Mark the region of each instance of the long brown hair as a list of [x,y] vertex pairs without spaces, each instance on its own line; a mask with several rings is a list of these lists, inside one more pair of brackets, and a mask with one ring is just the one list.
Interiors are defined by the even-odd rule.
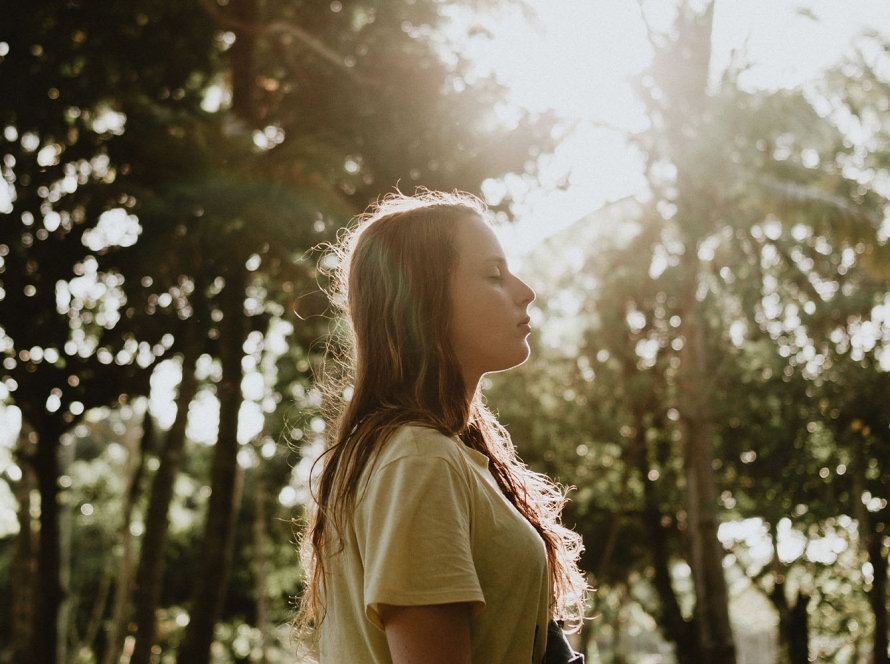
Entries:
[[315,508],[300,545],[306,578],[296,623],[300,636],[324,619],[325,560],[336,553],[362,475],[388,437],[400,426],[410,423],[428,426],[448,436],[458,435],[465,444],[490,458],[490,469],[506,497],[540,534],[546,546],[552,589],[551,612],[555,618],[582,619],[587,585],[576,564],[581,551],[580,536],[558,523],[565,496],[549,479],[521,464],[509,435],[483,403],[479,391],[467,404],[466,389],[450,339],[451,302],[449,296],[450,276],[459,258],[453,240],[457,225],[475,216],[487,220],[490,214],[479,199],[468,194],[424,191],[415,196],[391,195],[379,202],[345,234],[327,257],[335,262],[330,299],[345,314],[347,355],[335,359],[336,370],[326,372],[323,381],[328,398],[329,445],[319,460],[323,464],[314,493]]

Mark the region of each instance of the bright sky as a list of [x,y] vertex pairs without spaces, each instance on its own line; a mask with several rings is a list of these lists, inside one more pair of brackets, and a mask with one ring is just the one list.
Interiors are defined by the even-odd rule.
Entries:
[[[610,201],[646,191],[636,156],[625,145],[619,132],[596,125],[614,126],[619,130],[639,130],[646,122],[627,79],[646,66],[651,56],[638,3],[628,0],[528,0],[537,12],[540,25],[536,31],[516,12],[489,26],[496,37],[492,41],[476,40],[469,51],[483,66],[491,69],[511,88],[513,102],[533,110],[553,109],[564,118],[583,120],[576,130],[562,144],[544,171],[545,185],[571,172],[568,191],[553,193],[530,191],[518,212],[519,222],[500,234],[508,253],[523,254],[545,237]],[[713,39],[712,79],[720,77],[734,49],[743,49],[752,65],[739,79],[745,87],[773,89],[803,85],[818,79],[820,72],[850,52],[853,37],[865,29],[880,29],[890,38],[890,1],[880,0],[716,0]],[[647,15],[656,28],[670,25],[674,3],[663,0],[646,0]],[[522,195],[524,186],[512,181],[512,188]],[[495,192],[504,185],[490,185],[485,192]],[[808,10],[816,20],[799,10]]]

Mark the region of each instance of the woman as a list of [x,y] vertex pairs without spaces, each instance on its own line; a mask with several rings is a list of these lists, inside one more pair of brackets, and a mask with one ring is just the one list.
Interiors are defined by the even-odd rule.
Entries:
[[469,195],[425,192],[415,197],[392,196],[381,201],[334,250],[340,265],[334,277],[333,301],[341,305],[350,324],[353,356],[333,393],[350,397],[341,399],[316,489],[317,508],[303,541],[306,587],[297,626],[316,628],[321,662],[539,664],[544,659],[549,619],[581,618],[587,585],[576,566],[581,539],[557,522],[565,499],[550,481],[521,465],[507,433],[482,402],[478,386],[483,374],[509,369],[528,358],[529,307],[535,292],[509,271],[500,244],[486,221],[489,215],[481,201]]

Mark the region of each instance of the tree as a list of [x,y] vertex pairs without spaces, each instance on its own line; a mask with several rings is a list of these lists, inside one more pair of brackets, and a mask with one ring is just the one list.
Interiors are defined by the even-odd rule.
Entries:
[[[524,117],[512,128],[493,125],[493,109],[505,92],[494,80],[464,81],[466,63],[440,39],[443,17],[436,2],[355,3],[350,6],[243,2],[226,6],[198,2],[178,5],[50,2],[33,12],[20,7],[4,9],[3,85],[2,120],[5,128],[6,180],[14,183],[13,214],[37,231],[7,226],[5,296],[0,316],[9,344],[6,373],[19,384],[13,397],[36,427],[60,422],[39,435],[37,465],[43,496],[40,577],[45,605],[33,633],[54,634],[62,592],[57,583],[56,497],[58,438],[80,412],[146,390],[149,371],[158,360],[180,352],[189,365],[199,350],[218,358],[224,370],[218,393],[223,406],[205,541],[207,564],[198,575],[183,658],[197,662],[205,659],[224,595],[238,503],[237,431],[244,341],[273,317],[284,317],[316,273],[305,251],[331,235],[375,196],[399,183],[423,181],[426,186],[477,190],[483,178],[529,168],[529,156],[552,149],[551,119]],[[104,283],[107,295],[87,304],[72,296],[66,311],[55,312],[53,285],[64,283],[68,293],[79,269]],[[153,525],[164,515],[181,439],[176,428],[165,449],[165,464],[150,498]],[[139,653],[151,639],[152,599],[140,603]],[[32,379],[60,362],[34,359],[44,351],[68,364],[45,384]],[[143,548],[143,582],[152,587],[160,573]],[[41,638],[38,660],[51,661],[58,642]],[[294,326],[301,341],[317,333],[315,324]],[[47,395],[60,402],[56,418],[46,418]],[[184,366],[183,403],[192,388]],[[163,542],[163,523],[150,531]],[[34,320],[46,338],[32,337]],[[115,241],[112,230],[130,229]]]
[[[837,499],[849,499],[842,480],[827,485],[821,476],[834,454],[832,437],[817,426],[820,389],[832,382],[819,368],[827,356],[808,321],[826,321],[828,334],[849,339],[838,323],[852,315],[855,326],[870,316],[879,299],[857,290],[870,258],[884,252],[878,231],[887,199],[874,188],[862,188],[851,163],[861,151],[845,137],[838,119],[824,116],[824,98],[804,91],[750,92],[739,88],[737,61],[718,82],[708,83],[710,4],[700,13],[683,4],[672,35],[650,34],[656,57],[639,82],[652,125],[635,139],[645,152],[653,199],[636,209],[617,204],[591,220],[621,239],[587,238],[581,224],[569,232],[571,247],[539,268],[545,283],[565,269],[568,277],[550,301],[578,303],[560,313],[588,331],[575,346],[560,338],[539,349],[545,358],[525,368],[527,399],[515,379],[492,395],[499,400],[508,392],[505,420],[519,427],[515,436],[532,463],[579,487],[573,515],[589,543],[585,563],[602,584],[648,566],[661,606],[648,606],[685,659],[728,662],[731,638],[715,604],[721,594],[707,590],[723,576],[723,548],[716,536],[716,514],[762,518],[774,528],[785,518],[802,532],[823,529],[837,513]],[[807,608],[815,603],[802,588],[791,596],[778,559],[759,576],[782,617],[782,634],[793,662],[808,659]],[[686,559],[695,573],[697,601],[692,611],[660,560]],[[696,484],[709,486],[710,499],[690,506]],[[848,271],[860,254],[864,269],[839,280],[837,270]],[[831,297],[839,285],[852,296],[846,306]],[[566,441],[567,451],[554,453],[552,441]],[[686,638],[692,628],[701,634],[695,645]],[[682,504],[669,487],[686,491]],[[763,505],[762,496],[774,496],[775,505]],[[616,561],[614,571],[599,561]],[[818,566],[804,572],[816,579]],[[625,237],[613,229],[621,222]]]
[[[41,496],[38,584],[32,591],[40,603],[31,629],[33,645],[16,656],[22,661],[54,662],[64,651],[65,627],[56,623],[64,592],[59,580],[58,501],[58,447],[60,435],[88,408],[126,398],[125,394],[143,392],[147,386],[147,369],[134,363],[114,364],[113,355],[95,352],[102,336],[110,336],[116,321],[117,274],[100,271],[84,241],[102,213],[119,204],[126,187],[115,177],[126,168],[108,158],[108,150],[122,128],[113,105],[107,104],[111,88],[118,94],[152,94],[165,84],[177,89],[187,75],[203,66],[202,55],[180,52],[166,64],[131,46],[138,36],[161,34],[160,41],[172,42],[171,29],[144,21],[145,2],[123,8],[111,3],[82,7],[69,3],[53,3],[36,8],[4,6],[1,40],[4,45],[0,122],[4,127],[5,178],[10,188],[12,203],[2,240],[6,270],[0,315],[7,342],[5,372],[16,386],[14,397],[35,434],[37,451],[27,460],[36,470]],[[82,293],[71,294],[71,284],[79,280]],[[120,54],[113,62],[106,57],[108,50]],[[100,299],[89,293],[98,291],[109,295]],[[22,523],[22,533],[30,532],[30,524]],[[110,24],[121,30],[101,30]]]
[[[655,55],[650,71],[641,80],[640,88],[652,126],[638,138],[648,157],[649,178],[655,194],[652,215],[669,219],[682,276],[677,292],[682,338],[678,409],[688,445],[685,451],[687,506],[698,605],[704,620],[699,626],[704,661],[730,661],[732,650],[721,561],[723,553],[716,536],[716,488],[713,472],[717,435],[710,376],[720,368],[708,363],[707,346],[719,339],[719,326],[707,319],[702,304],[711,292],[723,290],[721,281],[730,282],[751,271],[751,266],[729,264],[729,246],[738,247],[741,257],[752,252],[750,233],[758,224],[776,220],[783,226],[801,223],[837,237],[874,237],[876,211],[884,202],[875,193],[859,194],[856,179],[838,176],[838,155],[850,151],[837,127],[820,116],[806,96],[797,91],[767,95],[739,94],[736,67],[730,67],[717,89],[709,88],[710,42],[713,2],[697,12],[685,3],[679,7],[673,39],[649,32]],[[738,295],[742,313],[756,310],[746,306],[751,296]],[[768,331],[775,328],[762,319],[753,321]]]

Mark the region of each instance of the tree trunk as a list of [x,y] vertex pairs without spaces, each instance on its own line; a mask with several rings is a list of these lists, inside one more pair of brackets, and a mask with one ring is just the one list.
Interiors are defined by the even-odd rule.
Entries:
[[658,82],[671,90],[666,112],[667,132],[677,173],[677,203],[684,248],[680,261],[679,303],[683,338],[678,379],[678,406],[683,446],[686,492],[685,496],[691,564],[696,596],[695,612],[702,664],[732,664],[737,659],[730,622],[728,594],[723,567],[724,550],[717,536],[719,526],[717,492],[714,470],[715,455],[709,398],[710,391],[706,349],[706,328],[697,294],[700,268],[698,254],[699,243],[710,233],[712,211],[707,207],[711,192],[707,184],[701,182],[697,151],[689,148],[690,133],[706,121],[708,102],[707,87],[710,62],[714,4],[710,0],[699,13],[685,3],[678,13],[677,42],[671,45],[672,65],[685,70],[678,81],[664,80]]
[[700,129],[709,123],[708,77],[711,57],[711,37],[714,13],[714,0],[701,3],[680,2],[672,32],[657,39],[652,25],[646,24],[650,42],[655,52],[650,72],[653,80],[650,91],[644,97],[656,137],[651,146],[657,154],[650,155],[650,169],[658,161],[669,160],[676,168],[675,182],[668,189],[651,169],[649,175],[654,190],[676,206],[676,229],[685,249],[680,259],[678,294],[683,339],[678,378],[678,404],[686,486],[685,500],[690,548],[690,559],[697,601],[695,611],[700,647],[700,661],[704,664],[732,664],[735,660],[735,649],[729,616],[727,588],[722,564],[724,551],[717,537],[718,521],[717,491],[714,474],[714,447],[709,398],[709,385],[705,338],[707,333],[697,295],[700,268],[698,254],[699,243],[712,232],[715,194],[710,181],[702,177],[700,156],[708,149]]
[[203,542],[199,558],[201,562],[191,600],[190,619],[179,654],[179,661],[191,664],[208,664],[214,627],[222,611],[233,551],[235,528],[241,490],[241,471],[237,461],[238,448],[237,433],[241,393],[243,344],[246,338],[246,321],[243,307],[245,291],[245,274],[243,266],[237,266],[227,276],[220,302],[223,318],[220,325],[220,339],[219,352],[222,368],[222,378],[219,388],[220,413],[219,432],[211,472],[211,494],[208,507]]
[[865,443],[861,441],[853,446],[855,456],[852,470],[853,502],[852,510],[857,522],[860,555],[866,555],[873,568],[874,579],[871,590],[866,593],[875,619],[872,664],[889,664],[888,648],[887,581],[887,561],[883,553],[882,536],[874,531],[878,519],[872,516],[860,498],[867,489],[866,471],[868,464],[868,456]]
[[256,573],[256,623],[261,635],[261,652],[259,664],[267,664],[267,659],[269,644],[269,628],[267,616],[266,585],[267,571],[266,504],[266,496],[262,455],[260,455],[260,461],[256,469],[254,490],[255,512],[254,528]]
[[169,527],[169,508],[172,500],[176,478],[181,467],[186,438],[189,407],[197,392],[197,380],[195,376],[195,365],[201,351],[196,322],[190,321],[186,333],[187,337],[182,364],[182,376],[176,401],[177,409],[173,425],[166,435],[160,454],[159,465],[153,479],[136,577],[134,600],[134,618],[136,629],[134,648],[130,660],[131,664],[148,664],[151,657],[151,649],[154,644],[156,627],[156,610],[160,599],[164,566],[164,555]]
[[645,530],[650,542],[654,577],[653,582],[661,603],[661,614],[659,623],[663,627],[666,638],[676,645],[676,656],[678,664],[698,664],[701,660],[696,632],[696,618],[687,622],[683,615],[672,584],[669,565],[669,555],[664,527],[661,522],[662,514],[657,502],[652,483],[644,479],[645,506],[643,515]]
[[54,421],[36,431],[37,441],[34,464],[40,496],[39,545],[37,560],[37,590],[34,632],[34,653],[39,664],[61,664],[60,657],[59,611],[64,597],[60,579],[60,545],[58,483],[58,452],[61,429],[53,426]]
[[798,591],[795,603],[791,610],[790,621],[788,628],[788,653],[791,664],[807,664],[812,661],[809,656],[808,609],[811,597],[803,592]]
[[[612,557],[619,538],[625,516],[628,488],[630,484],[630,478],[637,464],[640,455],[635,447],[627,451],[628,459],[624,468],[622,481],[615,499],[616,507],[600,560],[595,568],[595,578],[602,579],[607,578]],[[645,448],[642,453],[645,457]],[[642,476],[645,478],[645,471]]]
[[650,469],[646,451],[646,428],[642,412],[636,412],[634,420],[634,451],[631,455],[643,484],[644,494],[644,506],[642,516],[644,530],[651,546],[651,559],[654,571],[653,583],[659,598],[661,611],[658,622],[663,629],[666,638],[675,644],[677,664],[697,664],[701,661],[695,629],[696,624],[695,620],[687,621],[683,615],[673,587],[670,572],[670,557],[665,529],[662,523],[662,513],[655,490],[655,484],[647,478]]
[[[211,473],[211,494],[208,508],[201,559],[203,563],[192,594],[189,623],[179,653],[180,661],[198,664],[208,663],[215,623],[222,611],[234,543],[235,524],[240,500],[241,472],[237,462],[238,443],[237,438],[238,414],[241,402],[242,358],[246,329],[243,305],[245,292],[245,273],[242,266],[236,264],[226,276],[226,284],[221,297],[221,308],[224,316],[220,326],[220,358],[222,366],[222,379],[219,390],[220,412],[219,434]],[[260,114],[256,104],[256,89],[254,59],[255,37],[247,31],[241,31],[231,49],[233,114],[250,126],[254,126]],[[243,0],[235,4],[236,19],[245,24],[255,24],[259,16],[258,0]]]
[[19,505],[18,518],[20,530],[15,542],[11,567],[12,577],[16,581],[11,584],[10,593],[12,627],[10,637],[11,661],[19,664],[40,664],[36,659],[34,632],[37,596],[36,564],[39,547],[38,535],[32,515],[31,494],[37,487],[37,480],[33,465],[34,444],[31,439],[35,436],[23,421],[18,443],[17,460],[23,475],[15,487],[15,495]]
[[105,569],[97,592],[95,601],[90,613],[90,618],[83,638],[77,644],[74,657],[81,657],[81,653],[88,653],[82,657],[88,656],[94,647],[94,643],[100,632],[108,600],[114,580],[114,570],[111,560],[113,556],[109,555],[109,562],[105,565]]
[[716,485],[713,464],[715,458],[708,400],[709,393],[706,360],[704,324],[696,295],[698,284],[698,267],[697,246],[687,244],[681,262],[684,272],[680,296],[681,315],[684,344],[681,353],[681,368],[678,381],[679,405],[684,443],[684,456],[686,480],[686,507],[691,548],[691,564],[696,594],[696,612],[701,650],[701,663],[729,664],[735,661],[735,649],[728,609],[728,595],[723,566],[724,551],[717,535],[719,523]]
[[[73,506],[70,500],[63,499],[59,501],[58,513],[59,535],[59,580],[61,591],[61,601],[57,618],[59,639],[57,646],[58,652],[57,658],[59,662],[68,662],[68,636],[71,632],[71,616],[72,608],[71,585],[71,561],[73,529]],[[59,446],[59,461],[58,476],[68,475],[75,459],[76,447],[72,437]],[[78,639],[74,633],[74,640]]]
[[[811,597],[799,590],[793,606],[789,604],[786,593],[783,569],[778,557],[776,536],[773,536],[773,570],[775,581],[773,589],[768,595],[779,616],[779,636],[782,648],[786,654],[789,664],[809,664],[808,608]],[[771,532],[776,533],[775,526]]]
[[129,622],[129,604],[133,571],[133,537],[130,529],[135,505],[140,495],[141,479],[144,468],[145,453],[149,446],[153,433],[153,421],[146,407],[142,425],[142,434],[139,440],[128,445],[129,449],[126,496],[119,533],[122,546],[122,553],[119,563],[113,603],[111,629],[106,646],[103,664],[114,664],[120,660],[121,652]]
[[890,656],[888,656],[888,623],[887,600],[887,583],[888,569],[887,558],[883,552],[882,537],[872,530],[868,547],[869,559],[873,568],[874,579],[868,596],[875,622],[874,629],[873,664],[890,664]]

